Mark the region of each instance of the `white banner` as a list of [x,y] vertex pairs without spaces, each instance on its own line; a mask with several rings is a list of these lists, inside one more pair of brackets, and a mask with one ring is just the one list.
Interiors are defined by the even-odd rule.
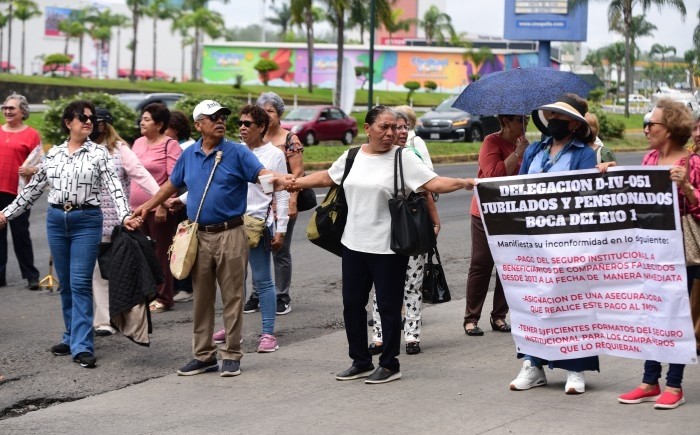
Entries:
[[604,354],[645,360],[689,364],[697,363],[695,339],[688,298],[685,262],[676,188],[669,179],[667,167],[613,167],[606,175],[590,170],[478,180],[476,192],[488,241],[511,310],[512,332],[518,352],[550,360],[570,359]]

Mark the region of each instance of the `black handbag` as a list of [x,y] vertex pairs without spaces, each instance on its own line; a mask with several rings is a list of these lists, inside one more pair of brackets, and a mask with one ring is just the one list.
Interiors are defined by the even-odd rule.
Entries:
[[297,198],[297,211],[301,212],[313,209],[317,206],[316,194],[313,189],[309,188],[300,191]]
[[[427,262],[424,266],[424,276],[421,291],[423,301],[435,304],[451,301],[451,295],[445,277],[437,247],[436,245],[429,253]],[[437,264],[433,263],[433,251],[437,260]]]
[[[388,202],[391,218],[391,250],[400,255],[411,256],[421,255],[430,251],[436,243],[433,225],[428,213],[425,199],[421,194],[412,192],[406,197],[403,172],[402,159],[403,148],[397,148],[394,163],[394,192],[392,198]],[[400,190],[398,185],[400,179]]]
[[351,169],[360,147],[349,149],[341,184],[331,187],[321,205],[317,207],[311,218],[307,227],[307,238],[316,245],[336,255],[341,256],[342,248],[341,240],[347,218],[347,205],[343,188],[343,184]]

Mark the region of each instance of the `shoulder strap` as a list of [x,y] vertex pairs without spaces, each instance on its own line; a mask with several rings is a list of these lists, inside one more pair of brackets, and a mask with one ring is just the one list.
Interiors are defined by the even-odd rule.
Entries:
[[343,187],[342,186],[352,167],[354,162],[354,160],[359,151],[360,147],[354,147],[356,148],[352,148],[348,151],[348,155],[346,159],[346,162],[343,176],[341,180],[340,186]]
[[398,147],[395,152],[394,171],[394,191],[393,198],[397,198],[399,191],[398,182],[400,179],[400,188],[402,197],[406,197],[405,190],[405,186],[403,173],[402,156],[403,147]]
[[293,135],[293,133],[291,132],[289,132],[286,137],[285,142],[285,150],[286,152],[289,148],[291,144],[291,139]]
[[195,219],[195,222],[197,222],[207,193],[208,191],[216,169],[222,157],[223,151],[217,151],[215,158],[215,161],[204,191],[201,199]]

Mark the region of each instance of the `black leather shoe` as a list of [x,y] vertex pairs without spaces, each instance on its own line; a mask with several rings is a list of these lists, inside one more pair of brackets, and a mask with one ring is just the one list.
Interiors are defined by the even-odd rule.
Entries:
[[497,321],[492,318],[490,318],[490,323],[493,331],[503,332],[506,333],[511,332],[511,326],[506,323],[504,319],[499,319],[504,323],[500,324],[495,323]]
[[80,364],[84,368],[92,368],[96,367],[96,358],[91,354],[87,352],[82,352],[73,357],[73,361]]
[[372,374],[374,367],[371,363],[368,367],[358,367],[354,365],[344,371],[337,374],[335,378],[340,381],[351,380],[362,378],[365,378]]
[[29,279],[28,282],[27,288],[30,290],[35,291],[40,289],[39,282],[38,280],[34,279]]
[[365,381],[366,384],[378,384],[385,383],[400,379],[401,375],[400,371],[387,369],[379,366],[377,368]]
[[65,356],[70,355],[71,351],[70,350],[70,346],[64,343],[60,343],[51,347],[51,353],[57,356]]

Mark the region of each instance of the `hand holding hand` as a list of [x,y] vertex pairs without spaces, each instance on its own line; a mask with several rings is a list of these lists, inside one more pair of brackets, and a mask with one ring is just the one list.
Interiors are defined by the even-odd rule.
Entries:
[[130,216],[126,218],[125,218],[123,222],[123,224],[129,231],[133,231],[137,229],[141,226],[143,222],[141,218],[137,217]]

